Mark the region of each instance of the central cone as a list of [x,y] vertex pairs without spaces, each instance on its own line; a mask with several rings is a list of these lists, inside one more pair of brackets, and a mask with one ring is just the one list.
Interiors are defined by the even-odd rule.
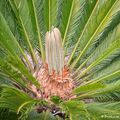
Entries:
[[60,32],[57,28],[53,28],[52,31],[47,32],[46,35],[45,42],[46,58],[46,62],[39,70],[34,73],[34,75],[40,84],[43,89],[42,93],[40,93],[36,90],[33,88],[37,95],[37,97],[41,98],[41,97],[49,99],[52,96],[58,96],[63,99],[69,99],[73,97],[72,92],[72,90],[74,87],[73,79],[70,77],[72,76],[70,71],[69,71],[68,67],[65,66],[64,54],[62,46],[62,41]]
[[62,72],[64,65],[64,55],[62,46],[62,42],[61,35],[58,29],[57,28],[53,28],[55,29],[51,29],[53,30],[46,33],[46,47],[45,45],[46,49],[46,62],[48,66],[49,71],[50,75],[52,71],[54,71],[58,73],[62,73]]

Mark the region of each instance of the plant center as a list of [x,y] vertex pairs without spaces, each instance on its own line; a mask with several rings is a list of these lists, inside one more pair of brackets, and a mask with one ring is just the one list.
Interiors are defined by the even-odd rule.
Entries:
[[[41,98],[41,97],[49,99],[52,96],[58,96],[63,99],[69,99],[73,97],[72,92],[73,87],[74,89],[74,84],[71,73],[68,68],[68,67],[65,66],[64,54],[62,45],[62,41],[60,32],[57,28],[53,28],[52,31],[47,32],[46,35],[45,41],[46,59],[46,63],[37,71],[35,71],[34,75],[40,84],[43,89],[42,93],[40,93],[37,91],[36,90],[37,97]],[[33,88],[35,92],[34,86],[33,87]]]

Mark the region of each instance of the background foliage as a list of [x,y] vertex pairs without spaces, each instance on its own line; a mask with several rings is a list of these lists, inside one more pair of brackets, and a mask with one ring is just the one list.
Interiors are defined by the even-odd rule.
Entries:
[[[44,63],[45,59],[45,33],[50,30],[52,26],[59,28],[61,32],[62,37],[63,41],[62,42],[66,56],[70,56],[67,64],[70,68],[74,75],[74,79],[77,85],[73,92],[78,97],[72,100],[59,102],[57,104],[66,115],[66,120],[108,120],[113,118],[120,120],[120,49],[120,0],[0,0],[0,108],[0,118],[3,120],[18,120],[18,116],[20,119],[37,120],[43,120],[52,119],[50,120],[63,119],[60,117],[56,116],[49,110],[45,112],[41,113],[36,113],[36,105],[49,105],[43,100],[37,100],[29,96],[24,90],[29,90],[26,83],[31,83],[38,87],[39,86],[36,80],[32,75],[33,71],[33,67],[30,62],[25,53],[25,51],[29,53],[32,57],[33,62],[34,66],[38,66],[38,62],[35,53],[35,49],[37,49],[41,58]],[[27,63],[27,68],[21,58],[23,57]]]

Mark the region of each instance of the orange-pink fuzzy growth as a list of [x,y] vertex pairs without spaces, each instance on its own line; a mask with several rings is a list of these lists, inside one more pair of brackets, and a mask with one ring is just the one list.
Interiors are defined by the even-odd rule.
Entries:
[[52,96],[58,96],[63,99],[71,99],[69,98],[73,97],[72,92],[73,87],[74,89],[73,79],[71,79],[71,75],[69,71],[66,67],[63,69],[62,74],[59,74],[57,73],[53,70],[51,74],[49,74],[48,67],[47,65],[44,65],[39,71],[34,74],[36,78],[41,85],[42,89],[43,87],[43,92],[42,90],[43,94],[42,97],[46,98],[50,98]]

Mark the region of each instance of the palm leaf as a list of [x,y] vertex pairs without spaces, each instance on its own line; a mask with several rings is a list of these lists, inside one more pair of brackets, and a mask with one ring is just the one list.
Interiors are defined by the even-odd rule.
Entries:
[[[92,11],[97,1],[97,0],[92,1],[92,2],[89,0],[82,0],[80,1],[76,0],[74,4],[73,13],[71,17],[70,26],[69,24],[69,29],[68,33],[66,37],[65,44],[67,48],[66,48],[68,51],[68,53],[71,52],[71,48],[73,48],[73,46],[76,42],[76,41],[81,33],[82,33],[82,31],[86,23],[86,22],[89,18],[90,14]],[[70,47],[67,47],[68,46]]]
[[[113,17],[113,15],[115,15],[119,10],[120,9],[116,6],[119,4],[119,1],[107,1],[101,2],[99,1],[98,7],[97,5],[92,14],[92,15],[91,19],[88,21],[87,25],[88,27],[89,25],[89,29],[88,30],[86,26],[86,30],[85,28],[86,31],[82,30],[85,31],[83,32],[88,34],[83,34],[82,34],[78,40],[78,44],[79,43],[80,39],[81,40],[79,47],[82,49],[83,47],[84,49],[82,50],[81,51],[81,52],[77,58],[74,62],[72,66],[72,68],[74,67],[79,60],[80,58],[86,51],[92,41],[95,40],[96,37],[100,34],[102,30],[106,28],[109,24]],[[95,21],[92,19],[96,19],[97,20],[96,25],[90,27],[91,22]],[[95,15],[99,13],[105,13],[100,15],[102,16],[99,18],[97,18],[93,17],[98,15]],[[106,8],[106,11],[102,12],[102,10],[104,10],[105,10],[105,9],[102,8],[105,6],[106,6]],[[89,38],[89,40],[87,43],[87,39]],[[109,4],[107,4],[105,3],[109,2]],[[76,47],[75,48],[74,52],[75,51],[77,47]],[[83,41],[83,37],[85,40]],[[76,46],[78,46],[78,45],[77,43]],[[107,7],[106,5],[108,5]],[[83,42],[82,44],[82,40]]]
[[[30,14],[28,12],[30,10],[27,10],[28,8],[26,1],[22,2],[24,1],[17,1],[19,2],[12,1],[14,2],[10,1],[9,1],[12,8],[17,19],[18,19],[19,27],[20,25],[23,32],[24,39],[29,47],[29,49],[31,52],[32,57],[34,61],[36,64],[37,66],[38,62],[35,55],[32,45],[30,41],[30,39],[32,39],[30,35],[28,34],[33,33],[29,30],[32,30],[32,28],[28,28],[28,26],[32,26],[30,25],[26,25],[26,22],[29,23],[29,21],[26,21],[30,19],[28,17],[26,18],[25,19],[24,12],[26,12],[26,10],[28,15]],[[22,7],[22,6],[23,3],[25,9],[20,8]],[[30,23],[31,24],[31,20]],[[30,33],[28,32],[30,31]]]
[[52,26],[56,25],[54,26],[56,26],[57,15],[57,11],[58,1],[56,0],[45,0],[43,4],[45,5],[43,5],[44,7],[44,18],[46,23],[45,23],[47,30],[49,30],[50,31]]
[[[36,3],[32,0],[30,1],[28,1],[29,11],[30,9],[31,13],[30,11],[31,19],[33,23],[32,23],[34,27],[33,26],[34,30],[34,32],[35,34],[37,30],[37,33],[39,44],[40,49],[42,58],[44,61],[45,58],[43,46],[41,38],[39,25],[38,20],[36,9],[35,4]],[[33,17],[34,15],[34,19]],[[34,11],[31,11],[32,10]]]
[[[62,16],[61,20],[61,24],[62,23],[64,24],[60,25],[61,27],[61,31],[63,40],[63,44],[64,44],[68,30],[68,29],[70,22],[73,10],[73,8],[75,1],[73,0],[69,0],[71,1],[65,0],[67,1],[62,1],[65,3],[61,5],[64,5],[62,7],[62,11],[61,9],[62,13],[61,16],[62,14],[61,18]],[[67,8],[67,12],[66,10]]]
[[[1,33],[2,33],[2,31],[5,31],[4,34],[2,34],[0,34],[1,36],[0,43],[2,46],[8,53],[10,57],[9,62],[12,63],[13,66],[19,69],[22,73],[28,75],[26,76],[30,78],[27,79],[34,81],[36,84],[36,81],[35,80],[26,68],[22,61],[21,60],[18,56],[17,54],[19,53],[19,49],[17,48],[20,48],[20,49],[24,56],[25,56],[23,50],[21,49],[19,45],[15,39],[13,35],[10,31],[8,26],[7,26],[5,21],[3,17],[2,16],[1,14],[0,20],[1,28]],[[16,63],[11,61],[14,61],[15,59]],[[26,57],[25,57],[27,61],[28,61]],[[3,41],[4,39],[4,43]]]
[[[24,102],[34,100],[28,96],[28,95],[21,91],[12,87],[4,86],[1,94],[0,102],[0,106],[5,108],[9,108],[14,111],[16,112],[18,109]],[[12,96],[9,95],[12,93]]]
[[[85,119],[89,119],[89,115],[86,110],[84,102],[75,100],[71,100],[64,103],[64,104],[70,115],[70,119],[75,120],[76,119],[80,120],[80,119],[84,120]],[[74,112],[73,110],[74,108]]]
[[[106,120],[110,115],[116,119],[119,119],[120,109],[119,111],[120,105],[119,101],[120,97],[120,65],[120,22],[120,0],[46,0],[0,0],[0,73],[0,116],[3,112],[1,110],[8,112],[12,115],[15,113],[15,120],[18,116],[22,120],[30,120],[34,119],[36,120],[40,119],[45,120],[49,119],[60,120],[66,119],[67,120]],[[58,67],[62,64],[63,62],[63,67]],[[54,65],[58,65],[57,69]]]
[[120,103],[118,102],[114,102],[112,103],[91,103],[86,106],[87,110],[91,115],[91,119],[92,118],[100,120],[102,119],[105,120],[107,117],[109,119],[110,116],[115,117],[117,118],[115,118],[116,120],[119,119],[119,107]]
[[87,72],[95,66],[97,66],[98,63],[99,65],[101,61],[102,63],[103,59],[105,62],[106,57],[107,59],[111,59],[107,57],[114,56],[115,53],[115,55],[120,51],[118,50],[120,47],[119,45],[120,41],[119,40],[115,40],[117,41],[113,42],[113,44],[111,44],[111,46],[107,48],[107,50],[103,52],[104,53],[100,55],[91,65],[86,68],[86,70],[85,70],[81,73],[82,74],[78,76],[81,77]]
[[1,108],[0,111],[0,118],[3,120],[8,120],[6,119],[13,120],[14,118],[14,120],[18,119],[19,116],[14,112],[9,110],[10,109]]

